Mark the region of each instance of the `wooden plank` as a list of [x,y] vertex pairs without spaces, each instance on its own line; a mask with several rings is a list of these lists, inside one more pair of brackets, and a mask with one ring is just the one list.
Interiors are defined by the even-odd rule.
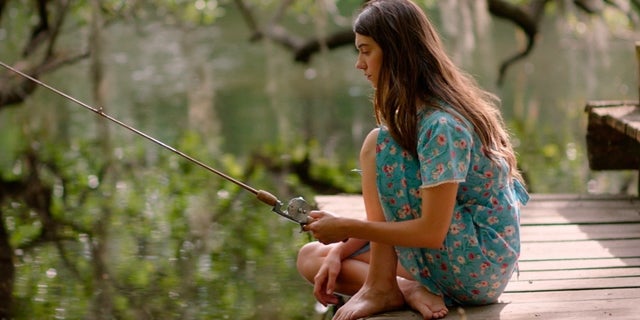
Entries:
[[521,246],[521,261],[534,260],[575,259],[588,259],[618,257],[636,258],[640,256],[640,239],[633,239],[631,240],[608,240],[594,241],[590,240],[586,241],[568,241],[560,243],[552,242],[535,242],[523,243]]
[[[619,268],[601,268],[581,269],[559,270],[556,269],[540,271],[529,271],[531,270],[522,271],[518,274],[514,274],[511,281],[515,282],[520,281],[549,280],[577,279],[612,278],[635,277],[640,277],[640,267],[623,267]],[[636,286],[640,286],[639,282]]]
[[568,224],[564,225],[523,225],[520,231],[522,242],[545,241],[588,240],[602,240],[621,239],[640,238],[640,222],[636,223],[620,223],[585,225]]
[[[618,289],[616,290],[587,290],[576,292],[565,291],[561,292],[505,293],[500,297],[501,302],[492,305],[460,308],[452,307],[449,314],[445,319],[450,320],[491,320],[500,319],[519,320],[542,319],[564,319],[568,320],[577,319],[583,320],[620,319],[637,320],[640,313],[640,290],[630,289]],[[366,318],[367,320],[421,319],[420,315],[412,311],[407,310],[386,313]]]
[[640,108],[637,101],[607,101],[603,102],[589,102],[585,109],[588,113],[588,121],[586,137],[587,141],[587,153],[590,169],[595,170],[637,170],[640,166]]
[[520,260],[518,264],[521,272],[530,271],[553,270],[574,270],[600,268],[604,269],[626,267],[640,267],[640,257],[627,258],[611,257],[612,258],[588,259],[583,259],[585,258],[569,260],[568,259],[562,260]]
[[640,109],[637,104],[625,104],[617,106],[597,107],[593,107],[587,110],[590,114],[601,119],[611,127],[637,141],[640,142],[640,139],[637,139],[638,131],[638,126],[640,126]]
[[640,291],[640,276],[636,277],[608,278],[580,279],[543,280],[514,281],[510,281],[506,288],[505,292],[523,292],[546,291],[564,291],[583,290],[600,289],[623,288],[634,288]]
[[536,211],[524,209],[521,215],[521,225],[559,224],[586,224],[609,223],[635,223],[640,222],[640,214],[634,209],[623,209],[615,210],[615,214],[601,210],[586,209],[582,211],[565,211],[561,209],[552,209],[541,211]]
[[[529,319],[640,319],[640,202],[637,198],[602,196],[566,195],[546,195],[532,194],[530,204],[523,208],[521,222],[522,255],[519,264],[520,274],[513,277],[500,299],[501,303],[478,307],[452,308],[446,319],[506,319],[510,320]],[[337,214],[358,218],[364,218],[362,199],[359,195],[320,197],[316,199],[321,207]],[[421,319],[418,313],[406,310],[373,316],[366,319],[377,320],[406,319]]]

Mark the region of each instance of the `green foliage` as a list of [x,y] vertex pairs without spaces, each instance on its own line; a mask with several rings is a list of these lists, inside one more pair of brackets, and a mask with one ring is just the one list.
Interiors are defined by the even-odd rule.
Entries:
[[[45,246],[32,244],[44,230],[39,217],[23,204],[2,205],[14,247],[23,249],[18,256],[15,297],[20,310],[30,310],[28,314],[17,314],[18,318],[60,313],[71,317],[88,316],[99,302],[94,293],[99,287],[108,288],[111,312],[123,319],[136,319],[141,311],[153,317],[180,317],[253,319],[269,313],[273,319],[284,313],[300,319],[308,317],[312,311],[313,300],[308,287],[295,271],[295,253],[307,239],[306,235],[298,233],[298,226],[278,216],[246,191],[169,152],[160,153],[156,162],[150,166],[144,160],[151,147],[142,140],[128,146],[119,161],[107,161],[99,156],[100,143],[75,138],[67,143],[60,141],[43,144],[39,154],[40,160],[48,165],[39,167],[40,173],[55,189],[51,213],[57,225],[58,236],[65,239]],[[233,176],[241,176],[246,170],[238,159],[229,154],[208,155],[199,147],[202,141],[198,135],[188,132],[180,138],[179,149]],[[263,186],[267,190],[275,189],[278,184],[265,168],[258,165],[247,178],[252,185]],[[95,271],[103,269],[105,274],[96,278]],[[301,187],[289,181],[288,186],[297,189]],[[338,171],[323,169],[324,174]]]

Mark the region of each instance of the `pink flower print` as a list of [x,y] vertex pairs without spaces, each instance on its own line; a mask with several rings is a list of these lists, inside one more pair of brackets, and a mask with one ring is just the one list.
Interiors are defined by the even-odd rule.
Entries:
[[430,273],[428,269],[426,268],[425,268],[420,271],[420,273],[421,277],[425,278],[429,278],[430,277]]
[[457,274],[459,274],[461,271],[459,267],[455,265],[453,265],[452,268],[453,272]]
[[474,273],[470,273],[469,276],[472,278],[478,278],[479,276],[477,273],[473,272]]
[[395,146],[391,146],[389,150],[389,153],[392,155],[396,155],[397,153],[397,148]]
[[498,217],[494,216],[490,216],[487,220],[487,222],[491,225],[493,225],[499,222],[499,221]]
[[458,256],[457,259],[458,263],[463,264],[467,261],[465,259],[464,256]]
[[493,178],[494,175],[492,171],[485,171],[484,174],[485,177],[488,178]]
[[462,149],[466,149],[467,147],[467,141],[463,139],[459,140],[458,146]]
[[407,182],[406,178],[403,177],[400,182],[402,187],[405,188],[407,187]]
[[482,281],[475,284],[475,286],[479,288],[488,287],[489,285],[488,281]]
[[437,138],[437,143],[441,146],[445,145],[447,143],[447,139],[445,135],[441,134],[439,134]]
[[388,177],[392,176],[392,175],[394,171],[394,166],[390,165],[384,165],[383,167],[383,171]]
[[452,235],[456,235],[459,234],[460,230],[458,225],[456,224],[452,224],[450,227],[450,232]]
[[403,158],[410,158],[411,156],[411,155],[408,151],[404,150],[403,150],[401,154]]
[[475,258],[475,254],[473,253],[469,253],[468,256],[469,260],[474,260]]
[[411,214],[411,208],[409,204],[404,204],[398,212],[398,216],[402,219],[405,218]]
[[508,225],[510,226],[506,226],[504,230],[505,234],[510,237],[514,235],[516,231],[516,228],[512,225]]
[[458,165],[458,171],[460,172],[464,172],[464,171],[466,168],[466,164],[462,162],[461,161]]
[[476,289],[472,289],[474,290],[471,290],[471,293],[474,295],[478,295],[480,294],[480,290]]
[[432,179],[436,180],[444,173],[445,169],[444,165],[442,163],[438,163],[436,166],[436,169],[433,170],[432,175]]
[[426,136],[427,134],[427,139],[431,139],[432,134],[432,130],[430,129],[428,130]]
[[442,271],[446,271],[448,270],[448,266],[444,263],[441,263],[440,268]]
[[474,171],[478,171],[479,170],[479,166],[477,165],[475,165],[472,167]]
[[462,244],[461,245],[461,241],[454,241],[453,247],[456,248],[460,248]]

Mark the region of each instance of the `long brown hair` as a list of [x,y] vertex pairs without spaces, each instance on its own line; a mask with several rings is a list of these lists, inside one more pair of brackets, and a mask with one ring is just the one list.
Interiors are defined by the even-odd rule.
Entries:
[[517,161],[498,106],[500,102],[497,96],[480,88],[472,77],[457,67],[448,56],[437,32],[421,8],[409,0],[373,0],[366,3],[354,23],[353,28],[354,32],[372,38],[382,49],[383,57],[373,102],[377,122],[387,126],[393,138],[406,150],[415,154],[417,143],[417,112],[425,103],[434,108],[442,108],[438,101],[444,102],[470,122],[483,144],[485,154],[497,163],[503,157],[509,165],[512,177],[522,180],[521,176],[517,169]]

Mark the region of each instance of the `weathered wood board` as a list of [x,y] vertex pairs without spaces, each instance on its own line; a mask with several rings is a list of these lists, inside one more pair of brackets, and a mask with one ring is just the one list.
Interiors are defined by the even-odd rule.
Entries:
[[[627,197],[575,195],[547,195],[533,194],[528,205],[523,208],[521,219],[522,250],[519,265],[519,274],[514,275],[499,303],[487,306],[451,310],[446,319],[494,319],[509,320],[534,319],[640,319],[640,199]],[[320,208],[345,216],[364,219],[364,207],[360,195],[338,195],[334,196],[318,196],[315,200]],[[366,319],[372,320],[421,319],[420,315],[410,310],[404,310],[377,315]]]

